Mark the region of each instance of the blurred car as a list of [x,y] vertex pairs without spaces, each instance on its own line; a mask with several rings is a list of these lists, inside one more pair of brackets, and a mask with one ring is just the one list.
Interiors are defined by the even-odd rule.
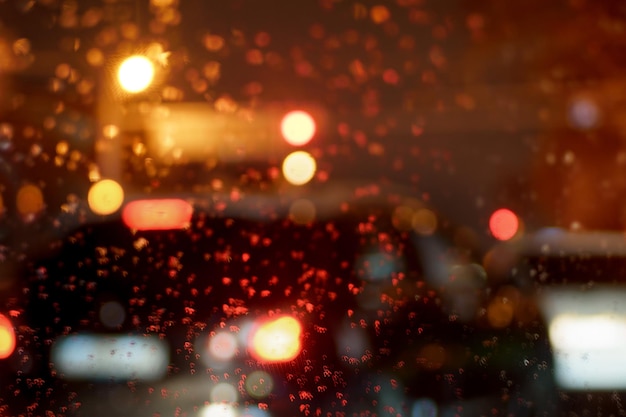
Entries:
[[[444,415],[458,409],[475,416],[497,407],[515,415],[531,415],[551,404],[546,392],[552,387],[551,356],[532,293],[510,281],[491,286],[483,266],[475,263],[457,263],[444,235],[445,227],[435,236],[397,230],[390,212],[369,202],[362,210],[357,202],[348,212],[301,224],[297,212],[275,220],[232,217],[197,208],[185,230],[132,230],[121,221],[93,223],[72,232],[48,259],[34,263],[29,272],[28,311],[24,319],[36,330],[32,339],[41,366],[72,387],[82,400],[79,412],[91,415],[173,413],[202,413],[203,407],[227,404],[233,410],[205,411],[205,415],[258,412],[296,414],[300,412],[385,413],[392,409],[403,415]],[[291,328],[278,322],[286,317],[297,321]],[[267,382],[249,385],[254,377]]]

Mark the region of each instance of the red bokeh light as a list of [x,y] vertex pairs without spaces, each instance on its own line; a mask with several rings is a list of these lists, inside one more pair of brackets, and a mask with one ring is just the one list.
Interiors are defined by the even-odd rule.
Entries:
[[519,227],[519,220],[516,214],[510,210],[502,208],[495,211],[492,214],[489,221],[489,229],[494,237],[499,240],[508,240],[514,237],[518,231]]

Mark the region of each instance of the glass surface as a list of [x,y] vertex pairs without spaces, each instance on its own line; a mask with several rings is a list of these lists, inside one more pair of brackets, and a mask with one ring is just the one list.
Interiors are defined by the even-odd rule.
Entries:
[[314,0],[0,0],[0,416],[204,416],[304,417],[609,416],[624,415],[626,321],[623,280],[626,272],[624,102],[626,8],[622,1]]

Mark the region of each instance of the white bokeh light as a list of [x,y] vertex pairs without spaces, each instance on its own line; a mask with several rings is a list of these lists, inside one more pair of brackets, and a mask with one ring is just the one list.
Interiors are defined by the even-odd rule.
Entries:
[[117,75],[120,86],[126,91],[130,93],[137,93],[145,90],[151,83],[154,77],[155,69],[151,60],[144,56],[140,55],[133,55],[123,61],[119,67]]
[[210,338],[209,343],[209,351],[212,357],[222,361],[228,361],[235,355],[237,347],[237,342],[236,338],[231,333],[221,332]]
[[303,151],[297,151],[290,154],[284,159],[282,167],[283,174],[289,183],[296,185],[303,185],[309,182],[314,176],[317,166],[315,159],[308,153]]
[[554,371],[555,381],[559,387],[569,390],[623,390],[626,386],[626,360],[624,353],[626,346],[626,306],[623,302],[626,292],[614,286],[597,285],[591,290],[582,291],[576,286],[566,286],[544,292],[540,299],[542,310],[548,321],[549,338],[554,359]]
[[211,390],[210,394],[210,398],[211,402],[218,403],[233,403],[237,401],[238,397],[237,390],[234,386],[230,384],[225,382],[221,382],[214,386]]
[[309,142],[314,136],[316,129],[316,125],[314,119],[307,112],[301,111],[293,111],[286,114],[281,121],[281,132],[286,142],[294,146],[302,146]]
[[201,414],[200,412],[201,417],[236,417],[237,415],[236,409],[230,404],[211,404],[202,409]]
[[578,129],[591,129],[598,125],[601,117],[600,110],[595,101],[585,97],[579,97],[571,102],[568,113],[568,117],[571,124]]

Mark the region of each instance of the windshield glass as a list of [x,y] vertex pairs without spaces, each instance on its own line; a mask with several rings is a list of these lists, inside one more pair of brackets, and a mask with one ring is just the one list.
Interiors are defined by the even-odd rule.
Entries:
[[618,1],[561,0],[540,2],[281,0],[0,0],[0,416],[407,416],[411,417],[624,415],[626,323],[623,280],[625,255],[623,195],[623,54],[626,8]]

